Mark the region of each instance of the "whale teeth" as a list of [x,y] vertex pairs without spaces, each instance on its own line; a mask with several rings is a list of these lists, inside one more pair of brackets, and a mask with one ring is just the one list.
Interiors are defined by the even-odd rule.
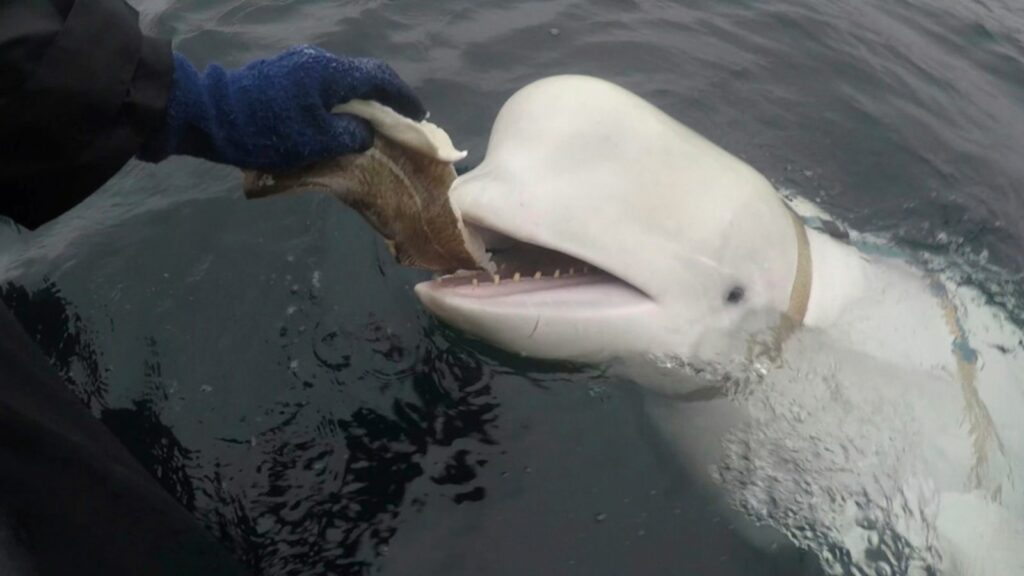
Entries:
[[554,279],[555,277],[556,279],[560,277],[561,273],[560,269],[556,269],[553,275]]
[[542,275],[541,271],[536,271],[534,275],[533,276],[534,279],[539,279],[543,276]]
[[515,272],[513,276],[513,281],[515,282],[519,282],[521,279],[521,275],[519,272]]
[[495,285],[499,285],[501,281],[501,279],[500,275],[496,274],[494,275],[493,276],[493,282]]

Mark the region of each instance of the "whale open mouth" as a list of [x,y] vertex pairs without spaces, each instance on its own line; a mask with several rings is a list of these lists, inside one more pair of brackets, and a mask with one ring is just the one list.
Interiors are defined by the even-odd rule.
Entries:
[[450,296],[484,299],[494,299],[514,297],[533,297],[532,302],[545,302],[553,304],[603,303],[607,305],[627,302],[636,303],[639,299],[651,301],[645,293],[627,281],[587,261],[554,249],[527,242],[487,227],[475,224],[467,220],[465,224],[468,234],[480,238],[493,264],[493,272],[479,271],[463,271],[439,277],[416,288]]

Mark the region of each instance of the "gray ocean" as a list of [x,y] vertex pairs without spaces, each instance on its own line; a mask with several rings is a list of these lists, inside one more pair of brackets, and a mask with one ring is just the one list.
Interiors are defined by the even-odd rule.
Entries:
[[[181,503],[259,575],[752,575],[816,573],[814,557],[754,550],[697,493],[645,415],[638,390],[591,369],[513,359],[442,326],[423,311],[410,287],[430,275],[398,267],[368,225],[338,202],[314,193],[254,201],[244,200],[238,170],[178,157],[157,166],[133,162],[84,204],[33,234],[0,229],[0,292],[76,392]],[[940,259],[1024,324],[1024,160],[1024,5],[1017,0],[431,0],[135,0],[147,32],[167,37],[197,64],[236,66],[304,42],[342,54],[383,57],[412,85],[458,146],[471,151],[461,169],[480,163],[494,116],[507,97],[532,80],[558,73],[587,73],[624,85],[761,170],[780,188],[810,198],[852,227]]]

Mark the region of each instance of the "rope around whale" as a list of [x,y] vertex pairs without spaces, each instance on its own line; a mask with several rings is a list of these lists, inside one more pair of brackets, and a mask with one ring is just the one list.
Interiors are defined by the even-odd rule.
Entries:
[[[937,279],[933,279],[931,283],[932,291],[939,300],[947,328],[953,337],[952,351],[957,367],[957,376],[960,383],[964,401],[965,417],[975,458],[970,471],[970,488],[980,490],[984,489],[984,479],[989,466],[989,449],[992,445],[1005,460],[1005,449],[991,416],[981,396],[976,382],[978,355],[975,349],[970,345],[955,303],[945,286]],[[1002,483],[1000,482],[988,492],[988,497],[995,502],[1000,502],[1002,495]]]
[[[946,326],[952,338],[951,352],[956,364],[956,372],[953,376],[959,382],[964,403],[964,415],[974,458],[968,478],[968,488],[985,491],[993,502],[1001,502],[1003,482],[997,481],[986,490],[986,476],[989,471],[991,450],[995,450],[1006,461],[1005,449],[991,416],[980,394],[977,383],[978,365],[978,352],[971,346],[954,299],[939,278],[931,278],[929,285],[940,306]],[[756,367],[763,362],[777,366],[782,360],[782,349],[786,342],[803,324],[807,312],[812,284],[813,266],[805,221],[789,204],[784,202],[795,226],[798,253],[796,270],[788,307],[766,340],[752,339],[748,344],[747,360],[750,366]],[[685,394],[682,401],[697,401],[730,396],[730,386],[717,385],[715,390],[701,388]],[[1008,469],[1007,476],[1012,483],[1012,475]],[[758,373],[763,376],[763,368]]]
[[[994,448],[1005,459],[1005,449],[977,387],[978,354],[970,344],[954,300],[940,280],[932,279],[930,286],[941,307],[946,326],[953,339],[951,349],[956,365],[956,378],[959,382],[964,400],[965,418],[975,459],[970,470],[969,488],[983,490],[990,461],[990,448]],[[771,366],[781,363],[782,349],[786,342],[803,324],[808,310],[813,278],[813,263],[805,221],[788,203],[783,202],[793,221],[797,246],[797,264],[787,310],[780,315],[780,321],[771,331],[769,338],[763,340],[753,339],[748,343],[747,360],[752,367],[766,360]],[[712,385],[693,390],[676,398],[684,402],[695,402],[730,396],[730,386]],[[1003,483],[999,482],[987,492],[990,499],[997,502],[1001,500]]]
[[[802,326],[808,310],[813,278],[813,264],[808,234],[803,220],[787,203],[781,202],[790,215],[796,237],[797,255],[797,262],[787,310],[781,313],[778,324],[769,331],[769,338],[763,339],[752,337],[747,344],[747,364],[753,366],[760,360],[766,360],[773,365],[781,362],[782,349],[786,341]],[[727,397],[730,393],[730,387],[717,384],[713,384],[695,389],[674,398],[684,402],[695,402]]]
[[[936,275],[930,275],[929,286],[933,295],[938,301],[947,329],[952,338],[951,350],[956,366],[956,373],[951,375],[959,382],[964,403],[964,416],[974,458],[969,475],[967,488],[985,492],[990,500],[997,503],[1001,502],[1003,483],[1000,479],[986,491],[985,480],[991,463],[990,458],[993,449],[1001,456],[1007,468],[1005,478],[1013,485],[1012,468],[990,413],[981,396],[977,381],[979,355],[971,345],[955,300],[941,279]],[[910,259],[908,255],[891,247],[884,249],[872,244],[862,244],[857,247],[861,252],[878,254],[887,257]]]

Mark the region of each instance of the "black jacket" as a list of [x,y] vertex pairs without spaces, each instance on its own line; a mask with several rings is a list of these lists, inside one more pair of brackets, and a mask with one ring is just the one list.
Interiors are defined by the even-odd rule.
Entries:
[[108,180],[135,154],[143,141],[161,125],[174,71],[169,41],[144,36],[139,29],[137,12],[122,0],[5,0],[0,3],[0,201],[0,213],[32,229],[70,209]]
[[[242,575],[240,565],[135,461],[123,445],[76,399],[11,314],[0,304],[0,576],[94,575],[115,576]],[[93,192],[131,158],[148,135],[160,127],[173,74],[170,43],[141,35],[135,11],[121,0],[0,0],[0,213],[31,229],[61,214]]]

